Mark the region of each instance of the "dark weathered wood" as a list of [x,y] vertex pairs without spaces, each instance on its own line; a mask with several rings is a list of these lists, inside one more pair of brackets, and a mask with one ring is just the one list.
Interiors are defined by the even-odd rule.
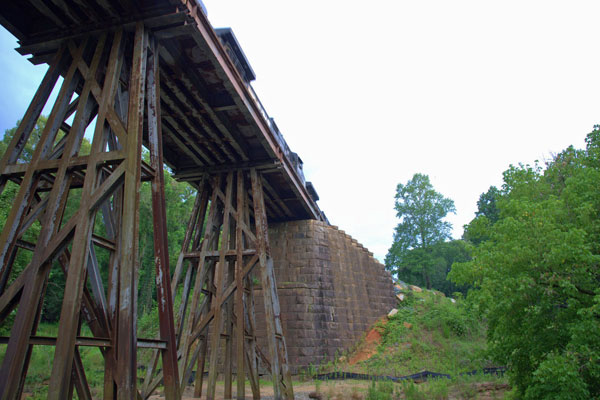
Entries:
[[[258,383],[258,360],[260,352],[256,351],[256,343],[251,271],[260,265],[260,255],[268,256],[267,235],[255,223],[262,223],[266,230],[266,220],[263,196],[253,194],[251,203],[245,181],[251,181],[253,190],[264,190],[255,183],[262,179],[255,168],[253,179],[247,168],[243,167],[236,170],[217,174],[210,179],[212,186],[203,188],[202,199],[198,195],[182,248],[175,274],[173,290],[180,281],[185,261],[198,261],[196,279],[193,290],[189,284],[193,267],[187,267],[186,278],[182,281],[184,298],[176,320],[181,338],[179,348],[182,385],[188,380],[195,364],[196,370],[195,394],[200,395],[204,383],[203,372],[206,359],[206,349],[211,348],[208,365],[207,398],[214,398],[216,377],[220,367],[218,360],[222,360],[225,397],[245,398],[245,376],[249,377],[253,398],[260,398]],[[285,364],[285,343],[281,341],[281,326],[273,321],[275,335],[277,360],[273,363],[265,362],[268,366]],[[287,378],[281,373],[286,370],[280,367],[272,370],[285,398],[289,394]],[[159,374],[145,385],[145,396],[159,383]],[[211,194],[206,227],[202,233],[204,220],[199,214],[204,215],[206,208],[202,206]],[[237,386],[235,396],[232,389],[234,357],[236,361]],[[255,214],[260,211],[263,219],[251,218],[251,207]],[[273,271],[267,267],[266,273],[274,283]],[[259,246],[258,239],[261,234],[264,242]],[[201,306],[199,300],[201,295],[205,296]],[[269,284],[270,290],[274,290],[274,284]],[[184,322],[184,316],[189,313],[188,319]],[[220,353],[222,342],[224,351]],[[191,297],[191,304],[186,300]]]
[[173,300],[171,290],[169,260],[169,253],[167,239],[166,205],[164,191],[164,182],[162,148],[162,134],[160,122],[160,93],[157,44],[151,39],[146,81],[147,85],[147,108],[148,138],[150,154],[150,163],[155,172],[151,185],[152,197],[154,249],[155,257],[157,296],[160,300],[158,306],[160,337],[167,342],[167,347],[162,353],[163,378],[165,390],[166,400],[175,400],[181,397],[178,379],[177,351],[175,341],[168,339],[175,338],[175,332],[173,314]]
[[[188,116],[182,111],[190,107],[183,104],[174,97],[169,90],[169,81],[165,75],[160,78],[163,84],[162,97],[167,115],[172,115],[178,119],[166,116],[167,120],[187,142],[189,147],[202,157],[206,163],[225,163],[225,157],[217,148],[212,146],[202,135],[198,129],[196,122]],[[207,143],[208,149],[204,150],[199,143]]]
[[[167,398],[177,399],[196,365],[196,391],[201,390],[206,359],[210,352],[208,392],[214,398],[214,383],[219,368],[223,367],[226,397],[245,397],[245,375],[249,380],[254,398],[259,398],[258,363],[262,353],[256,346],[252,274],[257,267],[273,322],[269,340],[275,344],[268,365],[276,382],[276,396],[289,396],[285,350],[268,247],[266,214],[275,219],[315,217],[314,203],[306,200],[305,190],[282,151],[287,151],[247,82],[243,82],[196,2],[162,1],[137,3],[131,0],[95,0],[23,0],[23,14],[32,9],[45,30],[39,31],[34,24],[26,30],[11,29],[21,35],[21,52],[32,51],[34,63],[54,59],[6,154],[0,162],[0,193],[8,178],[20,186],[0,239],[0,321],[19,307],[0,373],[0,398],[17,399],[21,394],[33,345],[56,345],[49,398],[70,398],[76,390],[79,398],[91,398],[77,348],[84,345],[100,346],[105,362],[104,399],[146,398],[163,379]],[[136,337],[139,189],[141,180],[151,181],[160,335],[155,340]],[[163,173],[164,160],[181,180],[187,180],[200,191],[171,283],[169,277]],[[48,275],[57,259],[67,281],[57,339],[35,336]],[[15,163],[59,74],[66,78],[30,163]],[[136,347],[156,349],[141,395],[136,388]],[[20,275],[10,269],[18,251],[32,251],[32,262]],[[90,156],[79,156],[84,132],[94,119],[96,123]],[[109,252],[108,280],[103,282],[94,246]],[[36,220],[42,227],[37,243],[24,242],[23,236]],[[81,193],[79,209],[63,221],[70,194]],[[94,337],[86,340],[78,335],[82,320],[89,325]],[[105,238],[93,234],[97,216],[104,218]],[[142,139],[150,150],[151,164],[141,162]],[[184,296],[175,318],[173,302],[176,289]],[[11,25],[0,9],[0,23]],[[232,389],[233,373],[237,374],[236,394]],[[160,50],[151,37],[161,36]],[[157,371],[159,354],[163,356],[161,371]],[[66,134],[56,141],[59,129]]]
[[[85,284],[85,268],[89,255],[89,247],[93,225],[94,215],[79,212],[77,216],[77,221],[65,287],[65,292],[70,294],[63,299],[59,324],[58,336],[48,394],[48,399],[65,399],[70,388],[71,368],[75,346],[75,339],[77,335],[79,316],[83,291]],[[86,79],[82,92],[69,138],[65,147],[66,154],[71,157],[76,155],[80,146],[79,132],[86,130],[83,122],[87,122],[84,117],[86,107],[90,106],[88,98],[91,91],[91,79]],[[93,187],[96,183],[96,170],[94,162],[94,151],[98,151],[99,129],[96,128],[92,144],[92,149],[86,175],[80,209],[86,209],[89,203],[89,196]],[[93,78],[99,66],[104,50],[106,35],[103,35],[98,42],[87,78]],[[62,165],[56,175],[66,174],[66,166]],[[68,158],[62,158],[64,164],[68,164]]]
[[[0,282],[5,282],[11,266],[9,259],[12,255],[19,224],[26,207],[35,190],[34,183],[34,174],[36,170],[36,164],[40,162],[44,151],[54,139],[56,133],[53,129],[62,117],[67,102],[79,81],[74,75],[77,68],[72,64],[66,75],[54,106],[50,114],[45,128],[42,133],[39,144],[35,150],[22,183],[14,200],[14,205],[7,217],[0,239]],[[56,80],[58,74],[64,63],[63,56],[57,57],[55,62],[46,75],[35,96],[9,147],[2,160],[3,170],[8,163],[14,163],[24,147]],[[0,185],[4,185],[7,179],[3,176],[0,180]],[[86,46],[81,45],[78,58]],[[0,393],[3,393],[1,382],[0,384]],[[63,49],[62,53],[67,53]]]
[[260,265],[259,272],[264,300],[266,324],[267,338],[271,361],[271,372],[274,388],[274,397],[279,398],[294,399],[290,372],[288,366],[287,353],[280,318],[280,312],[272,261],[269,253],[267,221],[264,206],[262,180],[256,170],[252,168],[250,172],[252,187],[257,244]]
[[[225,255],[229,245],[230,217],[233,186],[233,173],[227,173],[226,184],[226,191],[222,227],[222,240],[220,252],[221,252],[219,260],[216,264],[214,277],[216,289],[215,301],[212,307],[213,318],[212,329],[210,333],[210,349],[217,349],[220,345],[220,336],[222,331],[223,319],[222,310],[220,301],[223,294],[225,283],[225,263],[226,265]],[[209,371],[207,393],[207,400],[213,400],[215,397],[216,381],[218,373],[218,351],[213,350],[210,355],[209,364]]]
[[196,397],[201,397],[204,377],[204,369],[206,360],[207,346],[207,341],[205,337],[200,343],[200,353],[198,359],[196,374],[195,378],[194,395]]
[[275,160],[258,160],[254,161],[230,164],[225,164],[208,167],[192,168],[184,170],[180,170],[173,176],[177,179],[183,181],[192,181],[197,180],[202,176],[208,174],[214,174],[233,171],[255,168],[255,169],[263,171],[281,168],[281,164]]
[[[205,284],[205,280],[208,274],[208,270],[212,267],[204,262],[205,255],[209,248],[210,243],[215,235],[217,227],[217,196],[215,191],[211,196],[211,207],[210,207],[203,239],[201,254],[199,259],[192,297],[191,310],[197,309],[200,302],[200,297],[202,293],[202,289]],[[191,333],[194,328],[194,323],[193,318],[189,318],[183,322],[185,327],[183,330],[180,348],[182,353],[179,370],[184,370],[187,364],[190,350],[192,343]],[[213,186],[219,186],[221,182],[220,176],[215,178]],[[182,380],[181,385],[186,384]]]
[[[15,399],[20,397],[21,381],[26,374],[28,359],[28,347],[27,338],[33,333],[38,309],[44,288],[49,266],[43,259],[43,254],[50,237],[54,233],[55,219],[53,219],[60,199],[64,194],[64,171],[62,175],[57,173],[58,182],[49,195],[49,203],[40,234],[36,248],[31,261],[32,267],[26,279],[17,314],[11,333],[11,338],[0,371],[0,396],[4,399]],[[73,62],[66,75],[54,106],[43,131],[15,200],[14,206],[8,216],[0,241],[0,266],[6,266],[6,257],[9,256],[8,249],[19,229],[19,223],[31,196],[34,192],[34,175],[37,163],[46,155],[54,140],[58,127],[62,121],[68,101],[80,80],[75,77],[75,62]],[[80,58],[87,45],[85,40],[79,48],[75,58]]]
[[92,397],[85,373],[83,364],[78,348],[74,353],[73,365],[72,370],[72,375],[73,379],[78,395],[78,399],[83,400],[92,400]]
[[[51,63],[28,108],[12,139],[0,161],[0,171],[3,171],[7,165],[15,163],[22,152],[39,117],[54,87],[62,69],[63,69],[68,58],[63,45],[56,54],[54,59]],[[0,193],[1,193],[7,180],[3,176],[0,180]]]
[[121,250],[119,276],[117,340],[117,349],[116,356],[118,364],[117,380],[119,389],[116,397],[120,400],[132,399],[136,393],[136,332],[137,306],[135,302],[135,293],[136,289],[135,274],[137,264],[139,217],[137,210],[139,202],[139,189],[141,174],[141,154],[145,88],[145,78],[147,43],[147,33],[142,23],[137,23],[136,28],[129,91],[129,99],[127,125],[127,140],[124,148],[128,155],[124,163],[126,167],[123,192],[127,195],[123,198],[121,229]]
[[235,245],[236,249],[235,272],[236,298],[235,296],[236,329],[235,333],[236,345],[236,365],[237,387],[236,398],[239,400],[245,399],[245,373],[244,369],[245,361],[244,347],[245,335],[244,308],[244,286],[243,263],[243,251],[244,247],[242,223],[243,223],[244,202],[246,193],[244,185],[244,173],[240,169],[237,173],[236,206],[236,214]]
[[[246,311],[244,316],[244,320],[247,327],[248,339],[247,338],[245,360],[246,360],[247,372],[250,383],[253,396],[253,399],[260,399],[259,379],[258,370],[258,362],[256,350],[257,344],[257,340],[255,332],[255,325],[256,327],[254,308],[254,296],[253,283],[251,277],[247,276],[245,279],[245,297]],[[247,210],[243,214],[248,215]]]

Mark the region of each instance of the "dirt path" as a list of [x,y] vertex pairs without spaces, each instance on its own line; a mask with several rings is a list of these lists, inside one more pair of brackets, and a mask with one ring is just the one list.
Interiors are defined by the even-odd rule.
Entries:
[[[315,384],[312,382],[302,383],[294,382],[294,392],[296,400],[309,400],[308,394],[315,391]],[[269,400],[274,399],[272,386],[262,385],[260,389],[261,393],[261,400]],[[193,397],[194,390],[193,386],[187,386],[183,394],[182,400],[195,400],[199,398]],[[216,399],[223,399],[224,392],[223,383],[217,383],[216,392]],[[161,394],[155,394],[148,399],[151,400],[163,400],[164,396]],[[246,400],[252,400],[252,394],[249,385],[246,389]],[[206,393],[206,388],[203,388],[203,391],[201,399],[205,399]],[[235,394],[235,385],[233,391]]]
[[[321,382],[317,384],[314,382],[294,382],[294,388],[295,400],[309,400],[309,394],[318,391],[321,395],[321,399],[338,400],[361,400],[365,398],[367,393],[370,382],[366,381],[358,381],[349,380],[345,381],[337,381]],[[506,392],[510,390],[509,385],[503,383],[493,382],[478,382],[480,383],[466,384],[462,387],[458,386],[453,387],[448,395],[448,400],[461,400],[466,398],[477,400],[498,400],[503,399]],[[261,388],[261,400],[274,400],[272,386],[263,385]],[[188,385],[182,397],[182,400],[194,400],[199,398],[193,397],[193,387]],[[216,392],[216,399],[223,399],[223,384],[218,382]],[[165,398],[160,394],[155,394],[148,399],[153,400],[162,400]],[[250,388],[248,386],[246,397],[247,400],[252,400]],[[201,399],[205,399],[206,391],[204,390]],[[235,394],[235,386],[233,390]]]

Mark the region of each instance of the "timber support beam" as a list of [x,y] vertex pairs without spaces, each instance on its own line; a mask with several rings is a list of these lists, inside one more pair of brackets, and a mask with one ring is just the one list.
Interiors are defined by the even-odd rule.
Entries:
[[[137,347],[157,348],[161,355],[166,399],[180,399],[179,382],[167,243],[160,116],[160,96],[158,47],[153,35],[141,22],[126,29],[120,28],[72,38],[63,42],[0,163],[0,190],[5,189],[10,178],[19,185],[12,208],[0,236],[0,324],[16,307],[16,314],[0,370],[0,399],[21,399],[34,345],[50,345],[55,347],[48,395],[49,399],[69,399],[76,393],[80,399],[92,398],[79,350],[80,346],[98,346],[104,358],[105,368],[103,399],[131,399],[140,396],[137,386]],[[157,289],[159,329],[158,341],[136,337],[139,206],[140,181],[152,180],[153,225]],[[63,274],[66,282],[56,338],[37,336],[48,279],[53,269]],[[63,81],[50,115],[29,159],[23,159],[23,152],[50,93],[62,74]],[[31,261],[23,271],[14,270],[15,259],[20,252],[29,252]],[[82,154],[83,137],[88,127],[92,132],[90,154]],[[33,242],[24,240],[35,220],[39,222],[40,229]],[[151,165],[142,162],[142,140],[147,140]],[[99,265],[96,245],[108,254],[108,265]],[[82,323],[89,327],[92,337],[81,337]],[[21,179],[13,179],[17,169]]]
[[[269,362],[262,362],[272,376],[275,398],[293,400],[293,391],[279,309],[273,266],[269,251],[267,225],[261,175],[257,168],[245,166],[236,170],[204,175],[193,184],[199,190],[183,242],[183,246],[172,279],[172,293],[180,293],[181,301],[176,316],[180,379],[181,389],[194,377],[195,385],[194,396],[199,397],[204,393],[209,400],[216,399],[216,383],[218,374],[222,372],[224,379],[224,398],[245,399],[245,378],[250,382],[253,399],[259,399],[259,363],[262,359],[255,332],[254,289],[259,287],[264,296]],[[150,364],[142,392],[144,400],[150,395],[160,381],[162,374],[157,368],[157,353]],[[234,374],[237,382],[234,396],[233,386]],[[204,372],[209,375],[205,382]]]

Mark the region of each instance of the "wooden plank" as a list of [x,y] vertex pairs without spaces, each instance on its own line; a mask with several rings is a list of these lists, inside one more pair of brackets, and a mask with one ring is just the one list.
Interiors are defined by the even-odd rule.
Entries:
[[137,211],[139,202],[139,192],[141,173],[141,151],[143,130],[145,74],[147,55],[147,34],[142,22],[137,22],[134,43],[133,63],[129,87],[129,101],[127,123],[127,134],[125,150],[129,156],[124,163],[126,167],[125,177],[121,227],[121,251],[119,273],[117,344],[117,364],[118,400],[130,400],[137,394],[136,385],[136,334],[137,306],[135,302],[135,293],[137,289],[135,279],[135,273],[137,264],[138,248],[139,215]]
[[[209,246],[216,232],[214,231],[218,228],[217,221],[218,216],[217,211],[218,209],[216,192],[212,192],[210,206],[204,234],[204,240],[202,244],[202,250],[205,254],[209,250]],[[204,255],[201,254],[197,266],[199,271],[196,275],[192,297],[191,310],[197,309],[199,304],[205,280],[208,275],[209,266],[204,259]],[[188,362],[189,354],[193,340],[191,333],[194,327],[194,323],[193,318],[188,318],[185,322],[185,327],[182,334],[182,339],[180,347],[182,353],[179,366],[179,370],[184,370]],[[221,182],[220,176],[216,176],[213,186],[219,186]],[[180,383],[181,387],[186,384],[182,380]]]
[[99,310],[103,326],[108,327],[108,316],[106,312],[108,308],[101,275],[94,247],[91,242],[88,247],[87,275],[89,279],[89,282],[93,295],[95,309]]
[[[203,252],[196,251],[192,252],[182,253],[183,257],[186,259],[197,259],[201,257],[202,253]],[[234,249],[225,251],[225,256],[227,259],[236,258],[238,254],[237,249]],[[220,251],[210,251],[203,255],[207,258],[220,258]],[[246,249],[242,251],[242,256],[251,256],[256,254],[256,249]]]
[[[32,100],[13,137],[0,161],[0,171],[4,171],[5,167],[10,164],[14,164],[22,152],[39,117],[54,87],[62,69],[64,68],[68,58],[63,45],[56,54],[54,61],[50,63],[49,67]],[[0,188],[0,194],[4,186],[4,182]]]
[[81,357],[79,351],[79,349],[75,349],[73,361],[72,372],[73,379],[77,391],[78,399],[83,400],[92,400],[92,397],[85,373],[85,371]]
[[[48,393],[48,399],[59,400],[67,397],[71,386],[71,367],[73,362],[83,291],[85,284],[85,268],[87,264],[94,216],[80,210],[87,210],[92,187],[96,182],[96,169],[94,165],[95,150],[98,146],[99,137],[96,129],[92,143],[92,149],[86,174],[78,218],[69,264],[69,271],[65,285],[65,296],[62,303],[57,342]],[[103,58],[106,35],[102,35],[97,42],[93,58],[83,87],[75,117],[59,170],[57,172],[57,178],[64,176],[67,172],[69,158],[74,156],[78,153],[83,133],[87,124],[86,109],[93,106],[89,97],[91,90],[91,80],[87,78],[94,76]],[[99,119],[101,125],[104,119]]]
[[[196,324],[194,329],[191,335],[192,341],[199,337],[207,326],[212,320],[214,316],[212,309],[209,314],[205,315],[203,319]],[[223,290],[221,297],[215,300],[221,307],[225,301],[226,302],[233,293],[235,289],[235,284],[233,281],[227,288]],[[255,255],[246,265],[242,273],[244,276],[248,274],[253,269],[256,264],[258,260],[258,256]]]
[[194,205],[192,211],[182,243],[182,249],[179,255],[172,281],[171,280],[172,288],[172,293],[175,293],[183,268],[184,253],[188,251],[192,240],[195,229],[202,230],[202,225],[198,226],[196,223],[202,208],[205,213],[208,202],[208,195],[207,191],[203,190],[204,186],[204,177],[199,186],[201,189],[196,194]]
[[[16,237],[21,237],[41,215],[45,210],[48,203],[48,198],[46,197],[37,203],[34,207],[30,209],[29,213],[24,217],[19,230]],[[2,292],[0,289],[0,293]]]
[[[246,325],[249,338],[246,343],[246,360],[247,372],[250,383],[253,396],[253,399],[260,399],[260,395],[258,369],[256,346],[257,341],[256,337],[255,330],[254,295],[253,285],[251,276],[247,276],[244,281],[245,287],[245,307],[244,320]],[[246,211],[243,214],[248,215]]]
[[[164,75],[160,78],[164,86],[161,92],[161,99],[164,103],[165,107],[165,117],[170,124],[177,129],[177,133],[184,138],[192,149],[210,163],[217,163],[221,164],[226,162],[223,154],[207,140],[197,128],[198,124],[188,116],[185,112],[188,107],[183,104],[174,97],[169,86],[169,82]],[[206,144],[206,148],[201,148],[197,145],[200,143]],[[190,136],[192,133],[194,137]]]
[[180,137],[180,131],[176,128],[172,127],[169,122],[177,124],[175,120],[171,118],[165,117],[165,124],[164,124],[167,129],[167,133],[169,134],[169,139],[173,141],[181,151],[182,151],[187,155],[198,165],[205,165],[206,161],[200,159],[184,141]]
[[238,170],[237,174],[236,207],[236,213],[235,217],[236,221],[235,242],[236,249],[235,272],[235,278],[236,294],[235,301],[236,325],[236,378],[237,383],[236,398],[239,400],[245,400],[245,380],[244,363],[245,354],[244,350],[245,334],[244,311],[244,303],[243,299],[244,293],[243,280],[244,282],[243,269],[243,260],[244,252],[243,231],[242,226],[243,222],[244,202],[245,198],[244,175],[243,171]]
[[[189,60],[183,51],[172,45],[167,48],[162,47],[161,52],[168,52],[170,56],[165,58],[170,72],[164,75],[178,77],[168,82],[172,93],[176,96],[179,103],[187,108],[189,113],[194,116],[196,123],[200,125],[211,141],[217,145],[217,150],[223,153],[230,161],[249,161],[246,150],[241,147],[243,145],[247,147],[245,140],[240,135],[236,138],[228,131],[223,126],[218,119],[211,120],[205,116],[206,112],[210,110],[207,100],[208,96],[206,92],[202,94],[197,93],[199,86],[204,86],[200,81],[192,79],[196,74],[190,72],[186,66],[194,65],[193,61]],[[219,131],[219,127],[223,128]],[[218,125],[214,124],[217,121]],[[172,60],[176,62],[169,62]]]
[[268,183],[268,182],[263,175],[262,179],[263,187],[269,195],[284,213],[286,217],[293,218],[294,214],[290,210],[285,203],[277,193],[275,189]]
[[[28,170],[14,200],[14,205],[7,217],[0,238],[0,281],[6,282],[10,264],[8,260],[12,255],[14,248],[14,240],[19,228],[20,221],[34,191],[34,183],[33,178],[36,166],[43,158],[48,143],[53,142],[56,133],[53,129],[58,124],[69,96],[71,96],[79,80],[77,78],[73,79],[76,67],[72,64],[66,75],[57,98],[53,107],[34,153],[28,166]],[[66,57],[66,51],[62,50],[62,55],[56,59],[56,64],[50,67],[25,115],[24,119],[19,126],[1,162],[3,171],[7,164],[16,162],[29,137],[32,130],[60,72],[59,68],[63,68]],[[6,181],[3,176],[0,180],[0,190],[4,187]],[[2,386],[0,382],[0,394],[3,394]],[[83,51],[83,44],[80,50],[79,57]]]
[[213,122],[205,116],[206,111],[210,109],[206,100],[196,94],[197,86],[190,82],[190,77],[195,75],[187,73],[178,67],[186,64],[193,65],[192,60],[187,61],[185,56],[179,58],[179,63],[175,66],[169,66],[176,71],[177,81],[172,83],[173,93],[177,98],[181,105],[185,105],[188,109],[190,114],[194,117],[196,122],[208,136],[218,147],[228,158],[231,163],[239,160],[244,161],[249,160],[245,150],[241,148],[239,141],[246,141],[240,137],[236,139],[224,128],[220,131],[213,126]]
[[166,342],[167,347],[162,353],[163,380],[166,400],[178,400],[181,396],[179,385],[176,342],[173,312],[173,300],[171,290],[169,258],[169,250],[167,240],[166,204],[164,190],[164,182],[162,148],[162,136],[160,116],[160,106],[159,59],[155,42],[151,39],[150,44],[151,48],[146,72],[147,96],[147,115],[148,137],[151,167],[156,171],[151,184],[152,195],[153,229],[155,262],[160,336],[162,340]]
[[262,180],[255,169],[250,170],[252,185],[253,199],[254,203],[257,244],[260,266],[259,271],[264,299],[267,339],[271,360],[271,371],[274,388],[274,397],[279,398],[293,399],[293,388],[287,362],[287,355],[280,319],[280,312],[272,261],[269,255],[267,221],[264,206]]
[[31,3],[41,14],[46,16],[54,22],[58,27],[62,28],[66,28],[65,22],[50,9],[44,1],[40,0],[30,0]]
[[207,341],[205,337],[204,340],[201,340],[198,360],[197,364],[197,368],[195,378],[194,393],[194,397],[201,397],[204,377],[204,369],[206,360],[207,348]]
[[200,177],[206,174],[213,174],[241,170],[248,170],[252,168],[259,170],[275,170],[281,168],[281,163],[276,160],[268,159],[266,160],[257,160],[239,163],[230,163],[206,167],[197,167],[179,170],[174,174],[174,178],[182,181],[191,180],[196,180]]
[[[224,290],[225,266],[225,254],[228,249],[229,244],[230,216],[232,199],[233,183],[233,172],[227,173],[226,186],[226,197],[223,214],[221,249],[221,256],[215,267],[215,275],[216,299],[220,299]],[[222,329],[222,317],[220,301],[216,301],[212,306],[213,318],[212,328],[210,334],[210,349],[219,349],[220,337]],[[218,370],[218,351],[213,350],[210,355],[209,364],[209,371],[207,393],[207,400],[214,400]],[[218,188],[214,188],[215,192]]]
[[[40,260],[40,253],[46,251],[44,247],[54,230],[52,219],[62,187],[58,184],[49,195],[49,207],[51,211],[46,213],[42,230],[38,239],[38,245],[32,259],[33,266],[25,284],[18,312],[13,325],[11,338],[0,370],[0,397],[7,399],[13,399],[19,396],[21,379],[27,367],[27,339],[35,326],[36,312],[43,289],[46,271],[49,266]],[[10,253],[6,245],[11,243],[14,236],[18,230],[18,225],[29,197],[32,193],[33,175],[36,163],[45,155],[53,142],[57,130],[62,120],[69,99],[78,83],[78,78],[74,79],[75,63],[74,61],[65,76],[62,86],[39,142],[35,150],[28,170],[14,202],[17,206],[12,208],[7,219],[0,241],[2,245],[0,252],[0,266],[4,267],[6,263],[6,258]],[[83,41],[76,58],[80,57],[87,43]]]

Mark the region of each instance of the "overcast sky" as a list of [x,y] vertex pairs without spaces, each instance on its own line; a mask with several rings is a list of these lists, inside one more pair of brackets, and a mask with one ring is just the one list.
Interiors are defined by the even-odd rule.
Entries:
[[[357,1],[205,0],[209,18],[215,27],[231,26],[257,76],[254,87],[269,114],[274,118],[291,148],[303,158],[306,178],[314,184],[328,219],[362,243],[382,261],[392,241],[393,228],[397,223],[393,207],[396,184],[405,182],[417,172],[428,174],[436,190],[455,201],[457,214],[447,218],[454,225],[454,237],[461,237],[463,225],[473,219],[477,198],[492,185],[502,185],[502,173],[511,164],[547,159],[568,146],[583,147],[585,136],[600,119],[600,43],[598,31],[600,1],[471,1],[423,0]],[[33,67],[13,50],[17,43],[8,33],[1,31],[0,132],[4,131],[21,118],[46,68]]]

